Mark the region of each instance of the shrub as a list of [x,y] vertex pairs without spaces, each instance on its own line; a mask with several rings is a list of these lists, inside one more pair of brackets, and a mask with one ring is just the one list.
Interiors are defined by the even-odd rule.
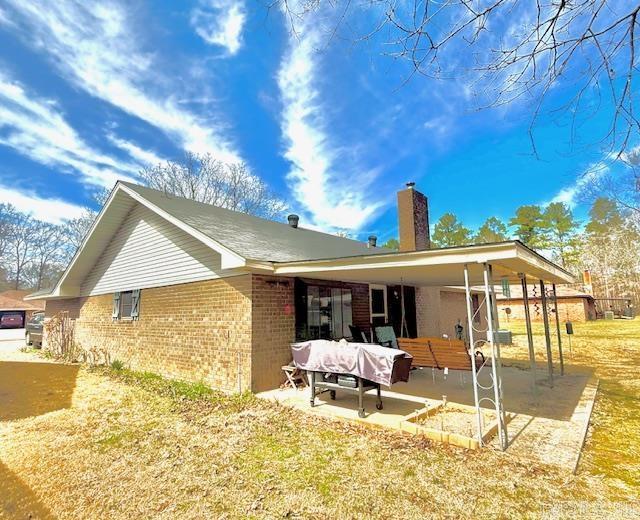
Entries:
[[120,371],[124,369],[124,363],[121,361],[117,359],[114,359],[110,364],[111,369],[116,371]]

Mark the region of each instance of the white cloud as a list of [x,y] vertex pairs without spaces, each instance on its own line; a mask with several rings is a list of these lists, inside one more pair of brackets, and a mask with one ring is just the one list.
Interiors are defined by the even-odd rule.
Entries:
[[1,8],[0,9],[0,24],[11,25],[12,25],[12,23],[9,18],[6,12]]
[[9,203],[13,205],[21,211],[29,213],[34,217],[43,221],[56,224],[60,224],[65,220],[79,217],[83,214],[84,208],[55,198],[47,199],[30,192],[24,192],[20,191],[0,185],[0,202]]
[[59,168],[68,173],[72,171],[79,172],[89,183],[110,187],[119,179],[130,179],[135,170],[131,164],[117,160],[101,153],[88,145],[66,121],[57,109],[56,103],[52,100],[39,98],[9,77],[0,69],[0,144],[10,147],[21,154],[45,165]]
[[108,138],[111,142],[119,148],[125,151],[139,164],[141,168],[152,166],[165,162],[167,160],[150,151],[145,150],[133,143],[124,139],[119,138],[111,133]]
[[542,204],[547,205],[554,202],[562,202],[572,209],[576,206],[578,197],[582,194],[584,190],[590,187],[599,180],[605,177],[611,170],[608,160],[606,159],[590,164],[587,168],[577,179],[572,185],[563,188],[549,201]]
[[285,141],[284,157],[292,163],[287,177],[295,198],[312,219],[311,225],[325,229],[360,229],[382,204],[367,198],[364,193],[375,176],[375,172],[350,168],[341,153],[346,148],[331,146],[330,139],[325,129],[328,125],[323,118],[324,111],[320,99],[320,95],[316,87],[318,62],[316,49],[319,45],[321,35],[314,23],[313,15],[309,13],[295,35],[290,35],[288,49],[280,65],[277,78],[283,106],[280,124]]
[[236,54],[242,45],[242,32],[246,19],[245,5],[242,1],[232,0],[203,0],[191,13],[191,24],[199,36],[210,45],[218,45],[226,48],[230,55]]
[[55,2],[40,0],[25,2],[21,0],[8,0],[25,40],[49,55],[51,59],[68,80],[93,96],[104,100],[126,112],[160,129],[188,150],[199,152],[210,152],[220,160],[233,162],[238,160],[238,155],[228,139],[223,134],[227,127],[221,122],[209,117],[206,122],[178,104],[174,95],[179,86],[162,74],[162,66],[152,54],[141,52],[139,43],[135,38],[140,29],[127,19],[127,6],[112,2],[98,5],[77,0],[59,0]]

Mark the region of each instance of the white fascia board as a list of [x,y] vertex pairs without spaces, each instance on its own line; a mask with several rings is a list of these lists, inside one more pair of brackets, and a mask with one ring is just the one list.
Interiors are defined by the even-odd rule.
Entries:
[[479,251],[472,251],[468,248],[445,250],[430,250],[406,253],[385,254],[363,257],[350,257],[328,260],[281,263],[273,265],[275,274],[300,274],[316,272],[320,270],[325,271],[360,270],[375,269],[380,267],[395,268],[458,264],[467,264],[490,262],[518,257],[515,243],[501,244],[493,249],[484,247]]
[[519,245],[517,250],[518,258],[541,270],[545,271],[551,275],[554,279],[550,280],[554,283],[574,283],[575,279],[573,275],[550,261],[523,246]]
[[119,189],[121,189],[135,200],[173,224],[180,229],[184,231],[200,241],[221,255],[221,269],[231,269],[246,266],[246,259],[213,239],[153,204],[133,190],[123,185],[119,185]]
[[274,274],[275,268],[272,262],[265,261],[251,260],[247,260],[245,266],[247,268],[253,271],[266,272],[270,274]]

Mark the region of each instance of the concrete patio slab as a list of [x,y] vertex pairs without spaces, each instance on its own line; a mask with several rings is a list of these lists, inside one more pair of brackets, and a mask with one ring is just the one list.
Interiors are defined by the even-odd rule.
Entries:
[[[595,397],[597,382],[590,373],[567,366],[566,376],[556,377],[553,389],[544,381],[545,373],[542,368],[538,366],[536,392],[532,393],[531,374],[517,363],[503,360],[503,381],[505,409],[512,417],[508,425],[508,434],[510,442],[509,453],[541,462],[559,465],[571,470],[581,446],[581,435],[589,406]],[[435,379],[431,369],[419,369],[412,371],[409,383],[400,383],[382,390],[384,409],[378,412],[375,407],[375,391],[369,392],[365,397],[366,418],[360,419],[357,413],[357,400],[352,395],[338,392],[335,402],[331,400],[327,392],[316,398],[316,406],[311,408],[309,402],[309,388],[272,390],[257,395],[307,412],[333,418],[356,421],[371,426],[400,429],[407,416],[425,408],[441,405],[444,395],[447,402],[463,405],[473,405],[473,393],[470,374],[452,371],[445,377],[441,371],[435,371]],[[490,370],[482,370],[479,375],[480,382],[486,387],[490,382]],[[491,409],[492,403],[484,399],[480,406]],[[495,438],[488,443],[492,448],[499,449]],[[491,393],[487,392],[480,397],[490,397]]]

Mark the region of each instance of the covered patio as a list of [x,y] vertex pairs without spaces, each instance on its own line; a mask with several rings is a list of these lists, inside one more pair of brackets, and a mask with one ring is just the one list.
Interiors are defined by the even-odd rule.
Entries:
[[[471,370],[458,373],[445,367],[435,370],[425,368],[412,371],[409,383],[397,383],[383,392],[384,410],[371,412],[363,421],[384,426],[396,427],[417,410],[448,402],[471,407],[475,413],[474,428],[469,434],[479,445],[493,443],[504,451],[526,432],[519,424],[531,424],[536,417],[558,422],[558,432],[563,421],[570,427],[588,396],[589,376],[584,374],[565,376],[560,329],[556,310],[556,284],[573,282],[573,275],[516,241],[502,243],[441,249],[275,264],[275,274],[345,282],[410,285],[417,287],[453,287],[465,292],[466,300],[466,325],[465,338],[469,352],[482,351],[488,361],[476,367],[476,357],[471,354]],[[528,300],[524,300],[527,329],[527,346],[530,360],[527,370],[503,365],[498,337],[495,333],[499,328],[495,294],[495,283],[502,284],[503,291],[513,284],[519,284],[526,296],[528,284],[537,284],[542,292],[546,353],[543,370],[535,358]],[[327,402],[320,397],[314,412],[350,419],[357,417],[354,399],[338,396],[335,401]],[[262,395],[303,408],[310,408],[304,391],[289,389],[266,392]],[[485,418],[487,409],[494,413],[496,437],[491,440]],[[487,326],[481,327],[478,318],[481,313]],[[472,294],[480,296],[474,309]],[[560,362],[556,371],[554,359]]]

